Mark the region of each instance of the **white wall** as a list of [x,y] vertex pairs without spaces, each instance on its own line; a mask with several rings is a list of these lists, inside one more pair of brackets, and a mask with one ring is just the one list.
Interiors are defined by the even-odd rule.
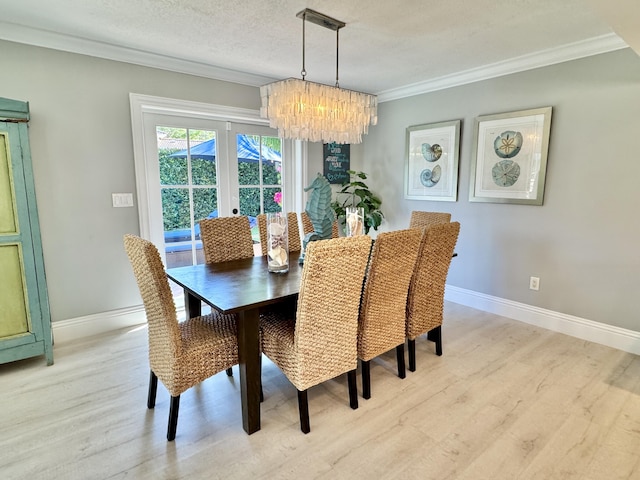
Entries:
[[122,238],[125,233],[139,233],[137,208],[112,208],[111,194],[115,192],[135,192],[135,182],[129,98],[130,92],[247,108],[258,109],[260,104],[258,88],[233,84],[74,54],[0,41],[0,96],[29,102],[31,112],[30,141],[52,318],[53,322],[109,311],[140,304],[140,297],[123,248]]
[[[382,104],[379,109],[379,122],[364,142],[364,169],[372,174],[371,188],[382,196],[387,229],[407,227],[411,210],[450,211],[453,219],[461,222],[461,233],[447,283],[462,288],[640,332],[640,212],[640,159],[636,142],[640,133],[640,58],[630,49],[620,51]],[[474,120],[476,116],[547,106],[553,106],[544,206],[469,203],[468,198]],[[462,119],[458,202],[408,201],[403,198],[403,171],[406,126]],[[529,290],[529,276],[540,276],[540,291]]]

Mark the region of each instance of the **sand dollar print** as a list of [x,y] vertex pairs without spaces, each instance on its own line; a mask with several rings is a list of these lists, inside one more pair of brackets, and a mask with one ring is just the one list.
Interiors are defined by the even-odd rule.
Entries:
[[501,158],[511,158],[516,156],[520,152],[523,142],[523,137],[520,132],[510,131],[506,131],[497,136],[494,142],[494,152]]
[[495,184],[502,187],[510,187],[518,180],[520,173],[520,166],[512,160],[502,160],[494,165],[492,169],[492,177]]

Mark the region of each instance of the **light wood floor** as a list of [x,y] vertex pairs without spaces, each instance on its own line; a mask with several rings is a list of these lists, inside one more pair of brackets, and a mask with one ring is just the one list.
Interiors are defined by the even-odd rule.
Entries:
[[0,479],[229,479],[233,478],[408,479],[640,479],[640,357],[450,303],[443,328],[444,356],[435,356],[433,342],[417,339],[417,371],[401,381],[395,374],[394,353],[372,363],[372,397],[353,412],[348,405],[346,376],[313,388],[309,394],[311,434],[300,433],[295,390],[273,364],[265,359],[263,370],[265,401],[262,405],[262,430],[248,437],[242,429],[237,366],[232,379],[221,373],[182,395],[176,441],[166,442],[169,396],[161,385],[155,410],[146,410],[148,370],[146,329],[142,328],[120,331],[55,347],[55,366],[46,367],[43,357],[0,366]]

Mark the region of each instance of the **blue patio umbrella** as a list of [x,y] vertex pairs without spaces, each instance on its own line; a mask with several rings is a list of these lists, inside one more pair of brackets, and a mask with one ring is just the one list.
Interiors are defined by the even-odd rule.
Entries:
[[[281,154],[278,152],[266,146],[262,146],[262,152],[259,144],[254,137],[245,135],[237,135],[237,149],[238,161],[255,163],[259,161],[261,152],[263,161],[277,162],[281,162]],[[215,138],[193,146],[190,150],[192,159],[215,160],[216,144]],[[170,157],[182,158],[186,158],[188,150],[181,150],[170,155]]]

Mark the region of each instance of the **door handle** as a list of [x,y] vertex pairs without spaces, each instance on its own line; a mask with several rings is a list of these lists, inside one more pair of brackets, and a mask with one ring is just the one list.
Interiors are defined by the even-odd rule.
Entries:
[[232,211],[232,212],[234,215],[238,214],[238,209],[236,208],[235,207]]

